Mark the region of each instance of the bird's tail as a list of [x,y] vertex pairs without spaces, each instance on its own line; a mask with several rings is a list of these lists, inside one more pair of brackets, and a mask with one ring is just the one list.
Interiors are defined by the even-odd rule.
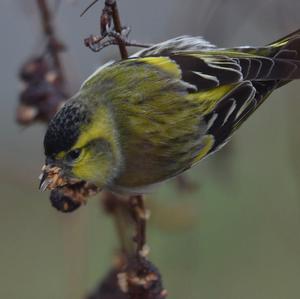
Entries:
[[265,73],[264,77],[251,82],[257,91],[256,96],[256,106],[255,110],[265,101],[272,91],[296,79],[300,79],[300,28],[292,33],[264,47],[260,48],[246,49],[247,52],[263,57],[271,58],[273,64],[267,73]]
[[[245,110],[241,116],[241,121],[235,127],[235,129],[239,127],[268,97],[274,90],[296,79],[300,79],[300,29],[264,47],[258,48],[254,48],[248,47],[239,49],[242,51],[259,57],[266,57],[272,61],[270,67],[265,69],[265,72],[262,72],[263,75],[259,78],[253,79],[252,84],[256,91],[254,104],[253,102]],[[263,69],[263,63],[260,68]]]
[[273,58],[277,62],[284,64],[285,68],[280,70],[282,72],[286,72],[287,76],[281,79],[277,86],[279,87],[295,79],[300,79],[300,28],[298,30],[272,43],[267,46],[270,52],[268,56]]
[[[282,38],[281,38],[278,40],[273,42],[268,46],[279,47],[279,48],[287,44],[294,40],[300,38],[300,29],[299,29],[295,31]],[[297,50],[299,51],[299,44]]]

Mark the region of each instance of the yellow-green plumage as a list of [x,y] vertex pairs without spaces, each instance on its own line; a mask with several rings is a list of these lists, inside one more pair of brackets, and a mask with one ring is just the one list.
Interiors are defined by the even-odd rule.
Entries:
[[[65,170],[65,175],[85,180],[120,191],[134,192],[145,187],[168,179],[186,170],[224,145],[232,134],[263,101],[274,89],[292,80],[300,77],[300,31],[273,44],[262,48],[249,48],[217,49],[203,42],[198,44],[191,38],[181,38],[152,47],[127,60],[111,64],[98,71],[85,82],[77,95],[64,106],[51,122],[45,138],[45,148],[46,156],[51,158],[51,163],[60,163]],[[73,149],[81,149],[81,155],[73,161],[63,162]],[[67,140],[67,145],[63,145],[64,139],[60,136],[64,130],[72,133],[72,140]],[[66,120],[72,111],[78,115],[73,123]],[[188,42],[194,43],[189,47]]]
[[[201,123],[201,115],[210,112],[223,95],[227,93],[234,86],[225,86],[219,87],[212,91],[190,94],[186,93],[186,85],[180,79],[180,73],[175,63],[168,58],[149,58],[133,59],[107,68],[83,85],[82,92],[88,94],[92,94],[95,100],[100,104],[99,95],[93,92],[97,87],[102,86],[100,98],[112,109],[116,127],[119,134],[119,142],[122,149],[123,160],[123,168],[114,183],[125,188],[146,186],[169,178],[189,168],[207,154],[213,144],[213,138],[208,138],[205,134],[206,126]],[[132,94],[132,89],[140,91]],[[129,79],[127,74],[131,74]],[[111,84],[115,88],[110,88]]]

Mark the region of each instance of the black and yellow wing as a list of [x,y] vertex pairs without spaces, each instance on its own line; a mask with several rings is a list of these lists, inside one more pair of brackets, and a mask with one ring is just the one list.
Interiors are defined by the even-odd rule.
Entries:
[[93,88],[101,91],[101,95],[112,106],[119,131],[125,166],[114,184],[131,189],[145,186],[162,181],[178,174],[189,168],[202,159],[222,147],[237,129],[269,95],[275,89],[294,79],[300,78],[300,30],[290,35],[270,45],[260,48],[247,47],[227,49],[217,49],[199,40],[189,49],[182,38],[177,43],[180,47],[176,48],[176,42],[170,45],[166,42],[161,49],[158,44],[150,50],[145,50],[127,60],[112,64],[98,73],[85,84],[82,88]]
[[277,41],[265,47],[259,48],[246,47],[227,49],[209,49],[205,51],[170,53],[168,57],[180,67],[182,80],[192,85],[188,89],[194,100],[198,96],[200,101],[204,101],[203,96],[208,90],[215,90],[216,92],[223,86],[231,85],[233,88],[219,95],[219,100],[215,102],[215,107],[203,116],[203,118],[207,125],[207,134],[214,136],[214,144],[208,154],[213,152],[223,146],[232,134],[257,108],[268,96],[274,89],[287,83],[294,79],[300,79],[300,29],[284,38]]

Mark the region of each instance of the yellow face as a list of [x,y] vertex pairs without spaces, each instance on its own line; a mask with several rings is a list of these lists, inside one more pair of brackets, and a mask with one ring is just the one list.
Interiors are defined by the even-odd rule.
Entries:
[[76,160],[73,161],[72,168],[72,173],[75,177],[98,184],[107,184],[111,180],[113,175],[115,172],[116,164],[119,164],[120,157],[116,133],[109,108],[105,106],[102,106],[96,110],[90,124],[81,128],[81,132],[77,141],[70,151],[79,150],[80,153]]
[[[121,162],[121,158],[117,136],[109,108],[105,106],[101,106],[97,110],[93,112],[93,116],[88,124],[83,125],[80,129],[79,135],[74,145],[68,150],[62,151],[56,154],[55,156],[48,160],[47,171],[44,171],[43,180],[46,181],[47,173],[51,173],[51,169],[60,169],[59,174],[62,182],[66,182],[74,180],[81,180],[90,182],[101,188],[111,182],[118,172]],[[51,184],[52,188],[55,188],[55,184]]]
[[114,162],[113,153],[110,144],[105,140],[101,138],[97,138],[91,140],[86,144],[81,147],[75,147],[70,151],[66,153],[60,153],[61,157],[62,164],[65,165],[66,171],[71,176],[78,179],[94,183],[99,186],[106,185],[110,181],[112,173]]

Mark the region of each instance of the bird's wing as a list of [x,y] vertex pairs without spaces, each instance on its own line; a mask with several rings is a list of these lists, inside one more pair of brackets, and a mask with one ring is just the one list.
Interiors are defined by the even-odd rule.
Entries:
[[[132,59],[132,63],[143,63],[151,65],[162,71],[168,72],[185,83],[188,94],[186,98],[202,109],[199,113],[207,127],[207,131],[204,135],[214,136],[214,144],[207,154],[211,153],[223,146],[233,133],[266,98],[276,87],[280,81],[283,82],[300,77],[300,60],[294,59],[295,55],[293,50],[281,47],[281,51],[276,51],[272,48],[264,47],[266,48],[259,48],[256,53],[251,48],[221,49],[213,49],[198,51],[175,52],[165,57],[149,57]],[[271,57],[260,55],[267,54]]]
[[145,57],[158,56],[167,56],[174,52],[183,51],[198,51],[206,49],[211,49],[216,48],[215,46],[200,36],[196,37],[186,35],[182,36],[179,36],[154,45],[140,51],[132,55],[131,58]]
[[207,126],[207,134],[214,137],[214,144],[208,154],[212,153],[224,145],[234,132],[263,102],[274,89],[285,84],[291,80],[300,78],[300,30],[291,34],[265,47],[258,48],[244,47],[228,49],[210,49],[198,51],[178,52],[170,54],[168,57],[178,65],[181,73],[181,79],[190,85],[189,90],[189,97],[196,101],[205,102],[211,102],[206,96],[207,90],[212,95],[222,90],[222,86],[227,86],[234,85],[234,88],[227,92],[219,94],[218,100],[213,102],[215,106],[207,113],[203,113],[203,118]]
[[[110,67],[106,74],[115,80],[118,85],[114,85],[114,89],[109,91],[106,97],[113,99],[118,120],[120,124],[120,135],[125,161],[124,173],[116,183],[120,186],[135,187],[144,186],[165,180],[184,171],[224,144],[232,133],[234,125],[242,118],[243,112],[251,103],[255,95],[255,90],[250,81],[243,81],[241,69],[237,62],[225,57],[211,57],[177,54],[176,57],[150,57],[129,59]],[[186,71],[199,77],[199,82],[192,76],[185,77]],[[218,82],[214,85],[203,87],[209,81]],[[102,74],[104,82],[112,82],[107,77]],[[189,64],[190,59],[194,60]]]
[[106,98],[114,101],[120,125],[120,136],[126,161],[126,167],[118,182],[120,186],[136,187],[149,185],[166,179],[180,173],[223,146],[233,133],[278,85],[300,76],[300,71],[298,45],[299,37],[283,40],[275,45],[269,46],[273,49],[260,48],[256,52],[253,48],[213,49],[172,52],[164,56],[134,57],[107,67],[88,82],[85,86],[98,85],[102,81],[107,91],[102,90]]

